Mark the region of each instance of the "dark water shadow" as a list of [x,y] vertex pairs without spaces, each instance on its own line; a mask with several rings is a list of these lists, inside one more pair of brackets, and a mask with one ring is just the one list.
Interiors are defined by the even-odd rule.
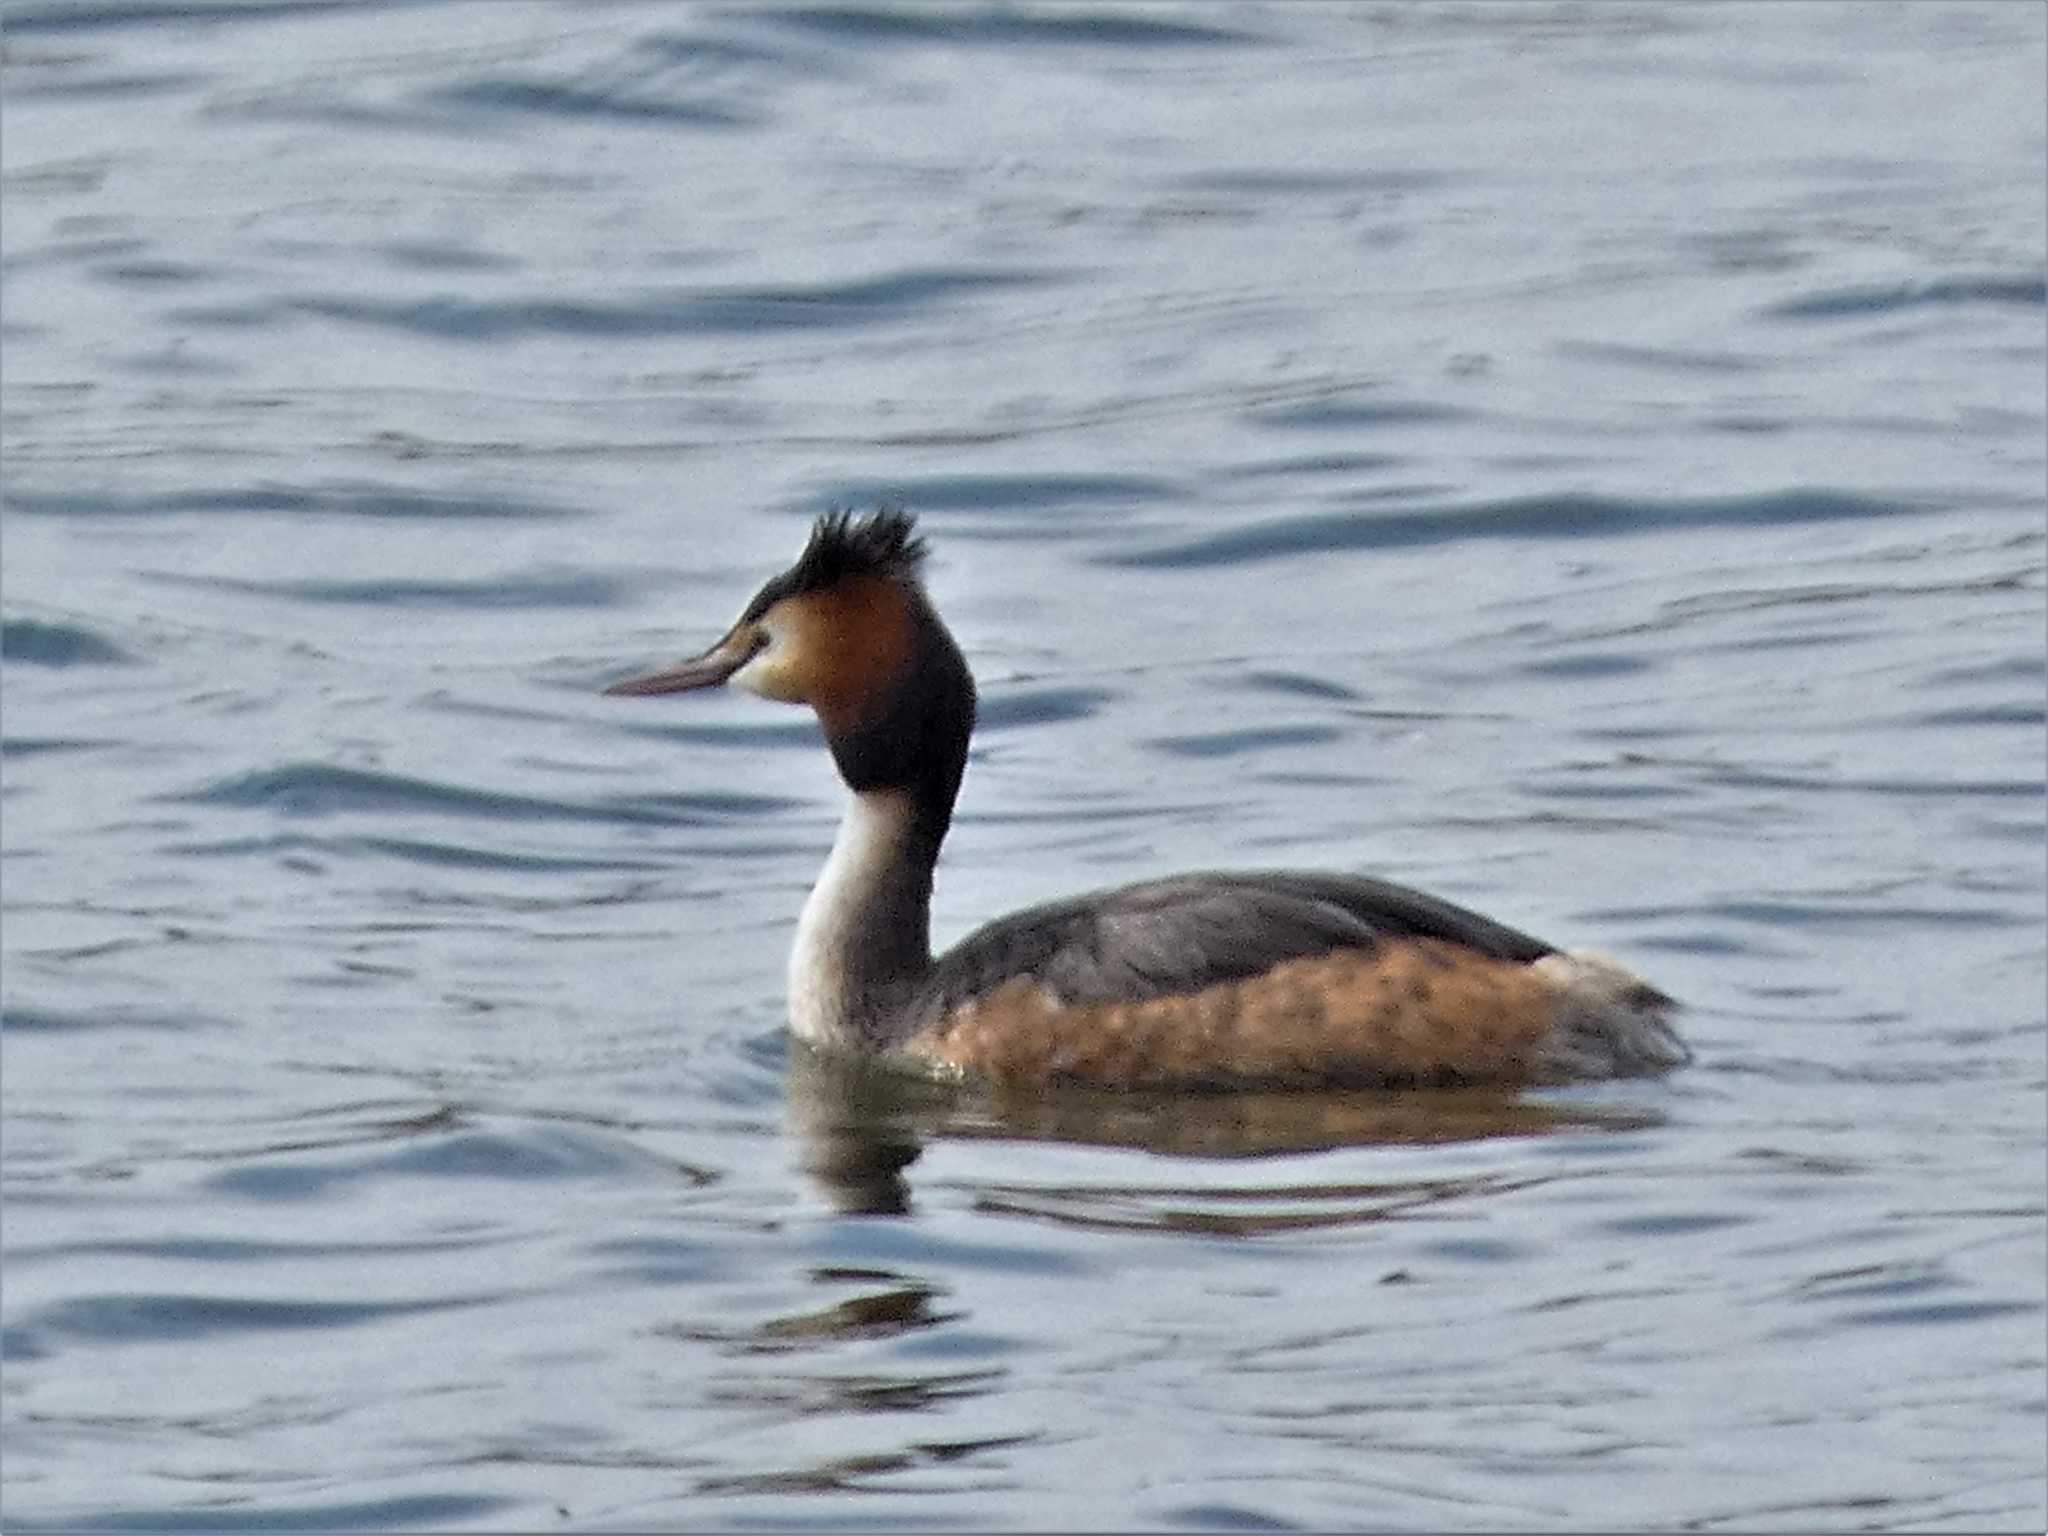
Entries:
[[1010,290],[1066,281],[1065,275],[1046,270],[942,267],[886,270],[835,282],[664,288],[624,296],[612,291],[588,298],[537,292],[500,298],[479,298],[466,290],[425,297],[365,299],[350,293],[309,293],[291,300],[291,308],[305,314],[345,324],[397,329],[442,340],[490,342],[540,335],[593,337],[718,336],[881,327]]
[[53,667],[132,664],[136,659],[114,643],[82,624],[30,619],[10,619],[0,622],[0,657],[7,661]]
[[104,4],[86,0],[57,0],[50,3],[11,6],[6,17],[7,30],[17,36],[38,33],[74,33],[160,27],[168,23],[218,26],[231,23],[256,23],[299,20],[314,14],[401,8],[418,0],[104,0]]
[[513,1501],[487,1494],[427,1494],[282,1507],[268,1503],[256,1508],[211,1504],[188,1508],[109,1507],[45,1520],[33,1514],[10,1518],[10,1530],[155,1532],[320,1532],[344,1530],[408,1531],[483,1520],[509,1508]]
[[1070,6],[1047,13],[1015,11],[1005,6],[956,8],[895,7],[855,4],[818,4],[758,8],[741,13],[750,21],[827,37],[848,46],[1077,46],[1091,49],[1242,48],[1267,42],[1262,34],[1203,20]]
[[1569,493],[1385,507],[1378,505],[1247,522],[1221,533],[1198,535],[1172,544],[1101,554],[1092,562],[1103,567],[1187,570],[1223,565],[1240,566],[1290,556],[1444,546],[1476,539],[1541,540],[1607,539],[1706,528],[1793,527],[1826,522],[1884,521],[1948,510],[1934,503],[1823,487],[1718,497],[1656,498]]
[[2048,305],[2048,277],[2032,273],[1998,273],[1994,272],[1879,285],[1839,288],[1817,291],[1770,305],[1761,310],[1766,318],[1796,321],[1880,318],[1910,309],[1975,305],[2007,306],[2032,309]]

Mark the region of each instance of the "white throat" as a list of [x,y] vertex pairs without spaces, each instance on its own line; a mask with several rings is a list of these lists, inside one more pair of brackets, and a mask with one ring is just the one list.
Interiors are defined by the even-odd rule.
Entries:
[[800,1038],[819,1045],[856,1048],[887,1045],[902,1026],[911,993],[930,967],[928,912],[931,869],[913,850],[911,801],[901,793],[877,792],[851,796],[826,863],[803,908],[790,957],[789,1007],[791,1027]]

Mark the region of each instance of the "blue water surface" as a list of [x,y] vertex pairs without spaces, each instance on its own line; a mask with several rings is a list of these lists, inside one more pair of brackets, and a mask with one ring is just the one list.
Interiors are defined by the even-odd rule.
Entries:
[[[0,7],[0,658],[0,961],[0,1519],[9,1530],[2041,1528],[2048,1515],[2046,518],[2048,514],[2048,23],[2038,5],[651,5],[14,0]],[[807,717],[746,698],[605,699],[602,684],[714,638],[826,506],[893,498],[923,518],[933,591],[982,680],[983,718],[936,900],[941,940],[1027,901],[1186,867],[1300,865],[1408,880],[1565,944],[1605,948],[1683,999],[1697,1064],[1669,1080],[1523,1094],[984,1097],[882,1079],[791,1050],[781,1029],[785,948],[838,816],[839,787]]]

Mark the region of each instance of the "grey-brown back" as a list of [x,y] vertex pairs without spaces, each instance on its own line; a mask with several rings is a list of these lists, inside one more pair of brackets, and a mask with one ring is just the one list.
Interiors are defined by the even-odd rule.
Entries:
[[1011,913],[970,934],[936,961],[920,1013],[940,1018],[1016,979],[1030,979],[1051,990],[1063,1004],[1129,1003],[1194,992],[1215,984],[1258,975],[1287,960],[1403,938],[1447,939],[1497,959],[1528,962],[1554,952],[1554,947],[1440,898],[1371,878],[1305,872],[1258,871],[1187,874],[1088,894]]

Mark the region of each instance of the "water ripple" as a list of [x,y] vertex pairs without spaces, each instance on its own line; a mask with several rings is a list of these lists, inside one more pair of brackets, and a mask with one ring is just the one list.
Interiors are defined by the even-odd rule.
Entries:
[[669,867],[668,862],[615,856],[564,856],[512,851],[498,846],[480,847],[440,840],[369,836],[353,837],[308,837],[300,834],[163,844],[159,850],[167,855],[196,858],[287,858],[304,862],[308,857],[346,859],[366,855],[393,858],[423,866],[517,873],[585,874],[648,873]]
[[261,1265],[280,1260],[341,1258],[345,1259],[441,1252],[464,1253],[491,1246],[493,1239],[457,1238],[399,1242],[290,1242],[253,1239],[170,1237],[152,1240],[144,1239],[88,1241],[8,1248],[9,1265],[71,1259],[137,1258],[201,1264]]
[[369,481],[339,481],[313,485],[294,485],[269,482],[246,486],[225,486],[177,492],[53,491],[34,493],[11,488],[4,494],[7,508],[23,513],[54,516],[134,516],[196,513],[281,514],[326,514],[383,519],[558,518],[575,515],[574,509],[507,495],[450,493]]
[[[193,71],[155,71],[99,74],[78,74],[59,77],[10,80],[9,95],[16,100],[40,97],[77,100],[133,98],[190,93],[204,87],[216,77]],[[9,32],[19,30],[12,11],[6,19]]]
[[590,571],[547,570],[468,580],[367,579],[271,581],[153,571],[136,573],[152,581],[217,591],[328,604],[467,610],[502,609],[593,609],[619,606],[633,584],[623,579]]
[[1781,526],[1830,521],[1876,520],[1940,510],[1930,504],[1827,489],[1812,489],[1729,497],[1659,500],[1590,495],[1544,495],[1398,511],[1369,510],[1274,519],[1155,549],[1094,556],[1094,562],[1105,566],[1173,569],[1242,564],[1309,553],[1433,546],[1471,539],[1584,539],[1717,526]]
[[189,793],[165,797],[175,802],[273,810],[292,816],[379,813],[429,813],[500,820],[586,822],[629,825],[701,826],[743,816],[787,809],[801,803],[783,798],[731,793],[645,796],[582,803],[474,789],[440,781],[321,763],[298,763],[231,776]]
[[214,1335],[349,1327],[402,1317],[488,1304],[501,1298],[501,1293],[476,1293],[468,1296],[386,1301],[285,1301],[256,1297],[186,1293],[102,1293],[71,1296],[34,1310],[10,1328],[37,1346],[52,1337],[97,1344],[183,1342]]
[[1029,690],[1005,690],[983,700],[978,706],[975,724],[977,736],[1010,729],[1049,725],[1093,717],[1118,696],[1106,690],[1081,687]]
[[1068,8],[1047,12],[1020,12],[1005,8],[924,10],[822,4],[797,7],[751,9],[747,17],[854,43],[929,44],[980,46],[1048,45],[1090,48],[1241,47],[1266,41],[1260,34],[1230,27],[1136,12]]
[[53,667],[129,664],[134,660],[127,652],[82,625],[38,620],[12,619],[0,623],[0,659]]
[[470,80],[428,92],[427,101],[468,111],[497,112],[648,123],[662,127],[737,128],[755,123],[759,114],[707,102],[653,99],[556,80],[501,77]]
[[299,1153],[288,1159],[245,1160],[207,1180],[209,1187],[224,1195],[269,1203],[319,1199],[352,1185],[389,1180],[476,1179],[520,1184],[613,1178],[646,1165],[644,1158],[624,1143],[558,1127],[521,1128],[503,1132],[464,1128],[450,1129],[443,1121],[415,1131],[397,1150],[352,1159],[334,1160]]
[[841,480],[818,486],[798,503],[808,516],[820,502],[855,506],[889,501],[927,510],[1009,511],[1015,509],[1041,510],[1056,506],[1091,506],[1103,503],[1158,503],[1185,499],[1187,489],[1173,481],[1153,476],[1119,474],[1040,473],[1024,474],[931,475],[898,477],[889,481]]
[[649,292],[634,300],[512,298],[491,300],[444,295],[418,299],[383,300],[314,296],[292,302],[300,312],[336,320],[397,328],[446,339],[493,342],[519,336],[552,334],[609,337],[745,334],[797,330],[826,330],[888,324],[963,296],[1059,282],[1050,271],[961,267],[908,270],[834,283],[718,288],[695,287]]
[[1216,472],[1220,479],[1233,480],[1291,476],[1327,476],[1339,474],[1377,475],[1400,466],[1406,461],[1402,456],[1381,452],[1334,452],[1249,461],[1219,468]]
[[418,240],[388,240],[377,248],[396,266],[426,271],[488,272],[506,270],[516,265],[513,259],[458,240]]
[[11,758],[19,759],[49,754],[102,750],[119,743],[103,739],[55,737],[29,737],[9,734],[0,737],[0,759]]
[[1957,905],[1925,906],[1809,901],[1729,900],[1689,908],[1658,906],[1600,909],[1583,914],[1591,919],[1637,922],[1655,922],[1711,916],[1772,928],[1791,925],[1821,928],[1908,924],[1934,928],[1965,927],[1995,928],[2034,925],[2038,919],[2008,909]]
[[116,1508],[65,1515],[60,1518],[20,1517],[18,1505],[10,1515],[10,1525],[17,1530],[140,1532],[322,1532],[348,1530],[413,1531],[483,1519],[516,1503],[511,1498],[477,1495],[419,1494],[372,1500],[346,1500],[322,1504],[283,1506],[265,1499],[257,1508],[237,1508],[211,1504],[196,1508]]
[[0,1033],[12,1035],[31,1033],[68,1034],[105,1029],[187,1030],[215,1026],[219,1021],[198,1015],[154,1011],[129,1007],[115,1007],[89,1012],[10,1003],[0,1011]]
[[1304,724],[1153,738],[1146,745],[1173,756],[1204,759],[1264,752],[1281,747],[1325,744],[1342,739],[1346,733],[1335,726]]
[[1298,672],[1271,670],[1253,670],[1231,680],[1234,686],[1255,691],[1341,703],[1363,703],[1364,696],[1351,687],[1317,676]]
[[1913,1327],[1961,1322],[1972,1322],[1994,1317],[2016,1315],[2038,1315],[2041,1309],[2038,1303],[2030,1301],[1983,1301],[1979,1302],[1956,1302],[1869,1309],[1843,1314],[1836,1320],[1841,1323],[1863,1326]]
[[1882,285],[1825,290],[1769,306],[1762,313],[1778,319],[1834,319],[1886,315],[1923,307],[1983,304],[2037,308],[2048,304],[2048,276],[1964,276]]
[[1266,428],[1302,430],[1340,430],[1448,422],[1465,419],[1473,414],[1466,409],[1437,402],[1419,401],[1355,399],[1338,397],[1316,400],[1289,406],[1257,410],[1248,414],[1251,422]]
[[1452,173],[1434,169],[1364,168],[1337,170],[1304,169],[1280,164],[1215,168],[1183,173],[1172,178],[1174,184],[1194,190],[1255,194],[1275,194],[1291,198],[1306,194],[1326,193],[1339,194],[1419,192],[1452,184],[1460,178]]
[[316,13],[387,9],[406,0],[111,0],[107,3],[69,3],[59,0],[55,4],[10,6],[6,14],[6,29],[13,34],[106,30],[193,23],[211,25],[252,21],[297,20]]
[[[768,0],[761,6],[325,4],[323,0],[0,0],[6,55],[3,704],[0,1523],[131,1530],[753,1526],[1136,1527],[2041,1525],[2043,882],[2041,7],[1267,7]],[[935,898],[941,938],[1025,903],[1179,868],[1366,863],[1555,935],[1655,960],[1701,1059],[1671,1080],[1501,1094],[1043,1095],[932,1082],[820,1086],[784,1020],[787,936],[829,841],[839,787],[811,712],[727,698],[627,707],[594,696],[637,647],[695,649],[657,610],[697,592],[722,611],[825,500],[926,511],[963,642],[989,673],[971,792]],[[1584,174],[1518,177],[1532,125]]]
[[2037,778],[1999,779],[1933,779],[1892,776],[1868,778],[1827,778],[1759,768],[1714,764],[1706,766],[1697,776],[1704,782],[1734,787],[1913,797],[1975,796],[2038,799],[2044,794],[2044,781]]

